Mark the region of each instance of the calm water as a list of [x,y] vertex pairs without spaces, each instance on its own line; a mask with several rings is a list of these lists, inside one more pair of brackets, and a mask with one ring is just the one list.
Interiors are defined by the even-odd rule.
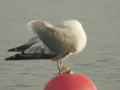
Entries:
[[31,38],[34,35],[28,30],[26,25],[29,20],[36,19],[45,20],[57,25],[60,21],[70,19],[76,19],[82,22],[83,25],[88,37],[88,41],[86,49],[80,54],[76,56],[71,57],[64,62],[73,69],[75,73],[79,73],[84,74],[91,78],[94,82],[99,90],[120,90],[120,0],[64,0],[0,0],[0,90],[42,90],[49,79],[56,75],[57,73],[56,63],[51,61],[13,61],[7,62],[3,59],[8,56],[15,54],[13,53],[6,53],[7,49],[14,47],[18,45],[22,44]]

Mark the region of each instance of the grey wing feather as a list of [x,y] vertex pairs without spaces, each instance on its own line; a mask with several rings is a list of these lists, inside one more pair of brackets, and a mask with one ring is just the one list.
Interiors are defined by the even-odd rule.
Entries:
[[29,40],[26,44],[13,48],[8,50],[8,52],[15,51],[16,52],[23,51],[28,48],[35,43],[39,42],[41,40],[37,37],[33,37],[33,38]]

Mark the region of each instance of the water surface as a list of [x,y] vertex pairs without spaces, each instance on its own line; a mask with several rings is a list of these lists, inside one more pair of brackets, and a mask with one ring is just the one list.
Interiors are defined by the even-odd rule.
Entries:
[[28,30],[26,25],[28,21],[35,19],[45,20],[57,25],[60,21],[70,19],[76,19],[82,22],[83,25],[88,37],[88,41],[86,49],[81,53],[79,55],[68,58],[69,59],[64,62],[73,69],[75,73],[79,73],[84,74],[90,77],[94,82],[99,90],[120,90],[120,1],[118,0],[63,0],[0,0],[0,90],[42,90],[49,79],[56,75],[57,73],[56,63],[51,61],[15,61],[7,62],[3,59],[8,56],[15,54],[13,53],[6,53],[7,49],[17,46],[22,44],[31,38],[34,35]]

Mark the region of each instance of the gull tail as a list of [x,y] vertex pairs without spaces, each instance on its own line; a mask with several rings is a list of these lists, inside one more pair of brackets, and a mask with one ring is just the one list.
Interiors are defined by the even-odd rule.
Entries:
[[34,55],[28,54],[30,55],[26,54],[18,54],[20,53],[16,54],[12,56],[5,58],[6,61],[21,60],[34,60],[47,59],[52,59],[56,56],[48,54],[38,55]]

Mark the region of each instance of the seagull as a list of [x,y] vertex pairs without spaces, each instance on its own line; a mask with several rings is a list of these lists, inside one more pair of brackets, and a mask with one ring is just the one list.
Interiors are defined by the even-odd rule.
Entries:
[[28,23],[28,27],[36,34],[36,36],[32,38],[26,43],[22,45],[8,50],[8,52],[18,52],[18,53],[5,59],[6,60],[28,60],[49,59],[57,62],[57,66],[60,74],[62,72],[61,67],[62,69],[62,64],[64,60],[65,59],[70,56],[71,56],[75,55],[79,53],[85,48],[87,41],[87,37],[82,25],[78,20],[71,20],[63,21],[61,25],[59,26],[53,25],[45,21],[35,20],[33,20]]

